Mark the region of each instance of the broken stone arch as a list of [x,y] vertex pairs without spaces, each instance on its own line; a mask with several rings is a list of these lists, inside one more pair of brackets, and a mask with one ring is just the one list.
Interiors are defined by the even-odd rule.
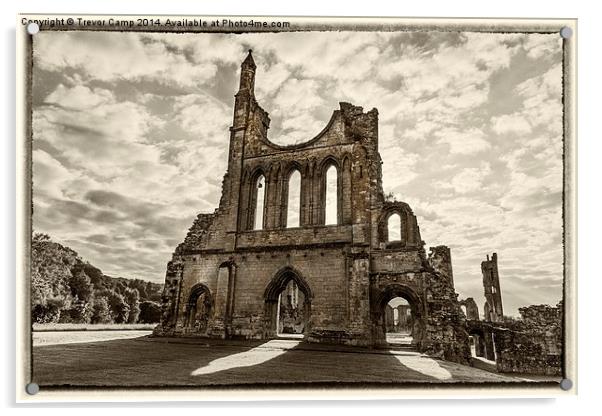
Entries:
[[304,296],[304,303],[303,308],[306,321],[304,335],[309,335],[311,318],[311,302],[313,298],[313,294],[310,287],[306,281],[298,271],[291,267],[286,267],[277,272],[266,288],[264,294],[265,306],[264,319],[265,317],[264,338],[272,338],[277,336],[277,326],[278,300],[280,295],[285,289],[288,284],[291,280],[295,282],[297,286]]

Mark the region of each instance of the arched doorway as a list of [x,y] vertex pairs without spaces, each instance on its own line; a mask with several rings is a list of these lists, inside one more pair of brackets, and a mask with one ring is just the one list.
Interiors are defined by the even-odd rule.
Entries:
[[188,301],[186,305],[186,323],[185,321],[186,333],[205,334],[207,330],[209,319],[211,318],[213,306],[213,301],[209,289],[203,284],[196,284],[191,290]]
[[302,338],[309,333],[310,325],[311,304],[312,294],[310,288],[300,274],[292,268],[287,267],[276,274],[266,289],[264,296],[265,300],[265,338],[286,337]]
[[411,308],[408,301],[402,297],[395,297],[389,301],[385,307],[384,322],[385,320],[385,336],[388,344],[397,345],[411,345],[412,341],[413,323]]
[[[405,344],[420,347],[425,331],[425,325],[424,321],[425,315],[423,302],[414,290],[407,286],[399,284],[391,284],[376,294],[372,306],[373,335],[374,343],[378,346],[387,346],[399,344]],[[394,306],[402,307],[398,309],[397,316],[397,327],[395,324],[395,317]],[[405,313],[405,317],[400,318],[400,313],[402,309]],[[403,332],[395,333],[394,331],[399,331],[403,326]],[[404,325],[399,325],[401,320]]]

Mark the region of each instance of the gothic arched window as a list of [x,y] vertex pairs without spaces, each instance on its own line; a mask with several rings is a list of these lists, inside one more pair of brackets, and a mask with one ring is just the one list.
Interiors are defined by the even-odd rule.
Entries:
[[264,228],[264,213],[265,191],[266,187],[265,178],[263,175],[260,175],[255,182],[253,192],[255,196],[254,207],[254,213],[253,230],[260,230]]
[[338,172],[336,166],[330,165],[327,169],[325,175],[325,181],[324,208],[325,206],[324,224],[327,225],[338,224],[338,212],[339,208],[338,188]]
[[286,227],[289,228],[300,227],[301,194],[301,173],[295,169],[289,177],[288,181],[287,216]]
[[401,218],[398,213],[394,213],[389,216],[387,223],[387,233],[389,242],[394,241],[401,241]]

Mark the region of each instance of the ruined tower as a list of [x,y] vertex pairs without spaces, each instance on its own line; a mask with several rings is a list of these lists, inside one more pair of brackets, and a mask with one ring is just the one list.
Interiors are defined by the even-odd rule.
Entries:
[[[264,339],[280,336],[281,319],[286,319],[288,331],[301,331],[305,341],[371,346],[386,344],[385,311],[387,303],[398,296],[407,299],[411,311],[413,344],[421,351],[459,362],[467,362],[470,355],[467,335],[454,289],[449,248],[438,247],[431,262],[427,257],[416,218],[408,203],[385,200],[382,184],[382,160],[378,151],[378,112],[342,102],[319,134],[303,143],[287,146],[275,144],[268,137],[270,118],[255,99],[256,66],[250,50],[241,66],[239,89],[235,96],[233,121],[230,130],[228,165],[222,184],[222,193],[218,208],[212,213],[199,214],[168,264],[162,302],[163,311],[161,323],[155,330],[155,335]],[[298,202],[293,201],[291,195],[298,195]]]
[[497,261],[497,253],[493,253],[492,258],[487,255],[487,260],[481,263],[481,267],[483,278],[484,293],[486,301],[484,308],[485,320],[493,322],[503,322],[503,309]]

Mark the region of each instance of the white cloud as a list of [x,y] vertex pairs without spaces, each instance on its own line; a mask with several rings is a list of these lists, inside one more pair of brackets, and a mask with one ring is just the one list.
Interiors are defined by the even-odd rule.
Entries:
[[222,103],[205,95],[193,94],[182,96],[175,98],[173,110],[176,113],[175,120],[185,130],[192,134],[205,138],[213,135],[218,134],[223,138],[227,136],[227,130],[231,121],[231,110]]
[[[75,174],[65,167],[58,161],[46,152],[42,150],[33,150],[32,157],[34,161],[33,166],[33,170],[34,186],[36,190],[35,195],[38,197],[43,196],[55,198],[62,198],[67,188],[67,182],[75,177]],[[37,202],[43,202],[45,198],[36,198]]]
[[[456,286],[462,297],[483,298],[479,265],[485,254],[498,250],[505,305],[510,313],[523,302],[555,303],[561,295],[561,249],[562,126],[560,44],[557,37],[537,34],[349,32],[252,33],[248,35],[78,32],[44,32],[34,38],[34,69],[43,69],[39,93],[44,104],[34,107],[34,220],[36,229],[49,232],[109,273],[163,280],[165,262],[198,212],[211,212],[217,206],[226,165],[234,90],[238,87],[236,69],[251,46],[257,64],[256,97],[272,119],[269,138],[281,144],[309,140],[322,130],[339,101],[349,101],[366,109],[378,108],[384,188],[411,204],[418,216],[422,237],[429,245],[448,244],[452,249]],[[516,109],[508,115],[498,103],[500,89]],[[93,205],[85,199],[90,190],[94,192],[112,206]],[[530,73],[534,66],[543,73],[519,82],[516,74]],[[524,287],[542,288],[527,295]]]
[[515,89],[523,99],[523,113],[530,121],[533,126],[544,126],[551,132],[557,132],[562,130],[562,104],[561,99],[562,89],[562,85],[560,81],[562,77],[561,65],[557,64],[542,75],[529,79],[516,86]]
[[488,149],[491,147],[490,143],[486,140],[483,132],[476,128],[470,128],[463,131],[454,128],[435,132],[435,136],[438,137],[441,143],[445,143],[449,145],[449,149],[452,154],[475,154]]
[[452,178],[450,184],[451,186],[457,193],[462,194],[476,191],[481,188],[483,180],[492,170],[488,162],[483,162],[479,168],[466,168]]
[[[144,34],[133,32],[56,32],[43,34],[36,38],[34,57],[34,64],[48,70],[59,70],[67,68],[83,71],[89,79],[108,81],[128,80],[133,81],[147,78],[163,84],[169,81],[181,86],[194,87],[214,76],[216,72],[215,63],[204,61],[194,64],[188,61],[183,54],[169,52],[164,42],[152,41],[154,37]],[[169,38],[179,35],[162,35]]]
[[63,107],[78,110],[88,110],[99,105],[109,103],[114,100],[112,92],[108,90],[99,88],[91,88],[81,85],[77,85],[71,88],[66,87],[60,83],[56,89],[46,98],[45,102],[59,105]]
[[535,34],[525,37],[524,47],[527,53],[530,58],[537,59],[545,55],[548,55],[561,50],[562,38],[556,33],[551,34]]
[[509,115],[504,115],[492,118],[492,128],[497,134],[514,133],[523,135],[530,133],[532,129],[531,125],[527,119],[520,114],[516,114]]

